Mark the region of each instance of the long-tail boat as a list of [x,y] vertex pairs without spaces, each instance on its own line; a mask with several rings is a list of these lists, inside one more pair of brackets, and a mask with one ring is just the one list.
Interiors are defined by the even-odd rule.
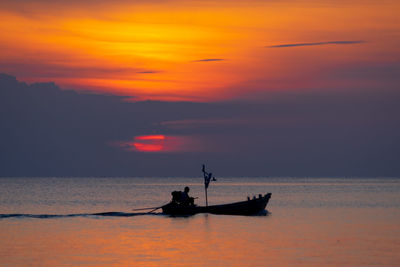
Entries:
[[[217,205],[208,205],[207,190],[209,185],[211,181],[216,181],[215,177],[210,173],[206,172],[204,163],[203,165],[202,170],[204,176],[205,194],[206,206],[202,206],[194,205],[193,198],[189,198],[187,194],[190,188],[186,187],[185,190],[187,189],[186,195],[186,199],[183,201],[180,200],[182,192],[178,191],[175,191],[171,193],[173,197],[171,202],[158,208],[162,208],[163,213],[169,215],[192,215],[200,213],[206,213],[226,215],[256,215],[260,214],[264,212],[269,200],[271,197],[271,192],[263,196],[260,193],[258,197],[253,197],[253,200],[248,197],[247,201],[244,201],[232,203]],[[192,201],[188,201],[187,197],[188,198]]]
[[271,196],[271,192],[263,196],[259,194],[258,198],[249,199],[246,201],[232,203],[219,205],[202,206],[192,205],[186,205],[182,204],[172,201],[166,205],[162,206],[163,213],[169,215],[177,216],[188,215],[192,215],[200,213],[207,213],[225,215],[256,215],[260,214],[265,211],[265,209]]

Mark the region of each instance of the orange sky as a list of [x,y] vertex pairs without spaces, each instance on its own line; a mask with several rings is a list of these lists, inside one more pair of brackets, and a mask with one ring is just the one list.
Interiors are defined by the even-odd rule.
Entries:
[[[90,1],[84,4],[72,0],[68,5],[44,0],[33,1],[23,0],[18,2],[6,0],[0,4],[0,72],[16,75],[18,79],[29,82],[53,81],[65,89],[90,90],[134,97],[138,99],[181,100],[205,101],[229,99],[259,91],[280,90],[299,90],[317,88],[334,88],[344,86],[361,86],[370,82],[361,78],[345,78],[334,75],[344,67],[389,64],[398,62],[400,58],[399,16],[400,2],[395,0],[379,1],[238,1],[115,1]],[[316,45],[306,46],[269,48],[270,45],[312,43]],[[350,44],[334,43],[324,45],[320,42],[355,42]]]

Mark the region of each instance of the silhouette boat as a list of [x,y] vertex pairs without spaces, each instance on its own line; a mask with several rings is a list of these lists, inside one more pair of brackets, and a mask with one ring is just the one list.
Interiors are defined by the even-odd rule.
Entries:
[[259,194],[258,198],[249,199],[245,201],[226,204],[205,206],[189,205],[184,205],[173,201],[161,207],[164,214],[176,216],[194,215],[200,213],[207,213],[223,215],[246,215],[248,216],[261,214],[265,209],[271,196],[271,192],[263,196]]

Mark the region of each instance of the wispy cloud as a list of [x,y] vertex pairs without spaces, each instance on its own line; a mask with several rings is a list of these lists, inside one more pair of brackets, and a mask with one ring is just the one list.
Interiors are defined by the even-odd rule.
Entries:
[[309,46],[328,45],[343,45],[356,44],[365,43],[365,41],[361,40],[357,40],[355,41],[337,41],[319,42],[300,43],[283,44],[279,45],[265,46],[268,48],[277,48],[294,47]]
[[160,71],[150,70],[145,70],[141,71],[136,72],[142,74],[147,74],[160,73]]
[[204,59],[195,60],[192,62],[207,62],[222,61],[226,59],[216,58],[208,58]]

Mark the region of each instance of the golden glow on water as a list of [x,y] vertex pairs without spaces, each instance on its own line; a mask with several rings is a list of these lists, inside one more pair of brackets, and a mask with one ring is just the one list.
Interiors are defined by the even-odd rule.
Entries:
[[176,266],[203,265],[251,266],[258,265],[291,266],[295,265],[312,266],[363,265],[367,264],[378,265],[395,265],[400,259],[398,253],[399,245],[395,238],[399,235],[396,219],[387,217],[387,213],[365,209],[354,210],[342,209],[334,209],[330,211],[318,209],[298,209],[294,210],[275,210],[272,215],[265,217],[255,217],[200,215],[189,218],[170,218],[161,216],[147,216],[128,218],[113,218],[109,219],[81,218],[41,220],[29,219],[25,220],[1,221],[2,229],[0,233],[2,263],[17,266],[25,265],[60,266],[86,264],[100,266],[118,265],[129,266],[137,264],[144,265],[172,265]]
[[[351,1],[336,3],[323,3],[316,1],[305,3],[290,1],[279,3],[252,2],[245,5],[238,1],[220,4],[208,2],[172,1],[165,4],[156,2],[134,4],[124,1],[118,4],[110,5],[105,3],[94,8],[90,5],[73,3],[70,7],[55,3],[49,6],[37,4],[30,6],[29,12],[16,12],[12,9],[3,8],[0,12],[2,22],[0,26],[0,48],[7,53],[0,53],[0,71],[16,75],[26,81],[53,81],[64,87],[110,92],[114,94],[135,96],[139,99],[147,98],[169,100],[202,100],[229,98],[242,93],[242,88],[246,88],[247,92],[255,91],[321,87],[330,87],[349,81],[330,78],[323,74],[328,70],[334,70],[344,64],[361,65],[367,63],[392,62],[399,60],[397,51],[400,40],[397,34],[400,22],[395,10],[399,10],[400,5],[398,1],[371,2]],[[294,43],[336,41],[366,41],[362,44],[344,45],[327,45],[292,48],[267,48],[267,46]]]

